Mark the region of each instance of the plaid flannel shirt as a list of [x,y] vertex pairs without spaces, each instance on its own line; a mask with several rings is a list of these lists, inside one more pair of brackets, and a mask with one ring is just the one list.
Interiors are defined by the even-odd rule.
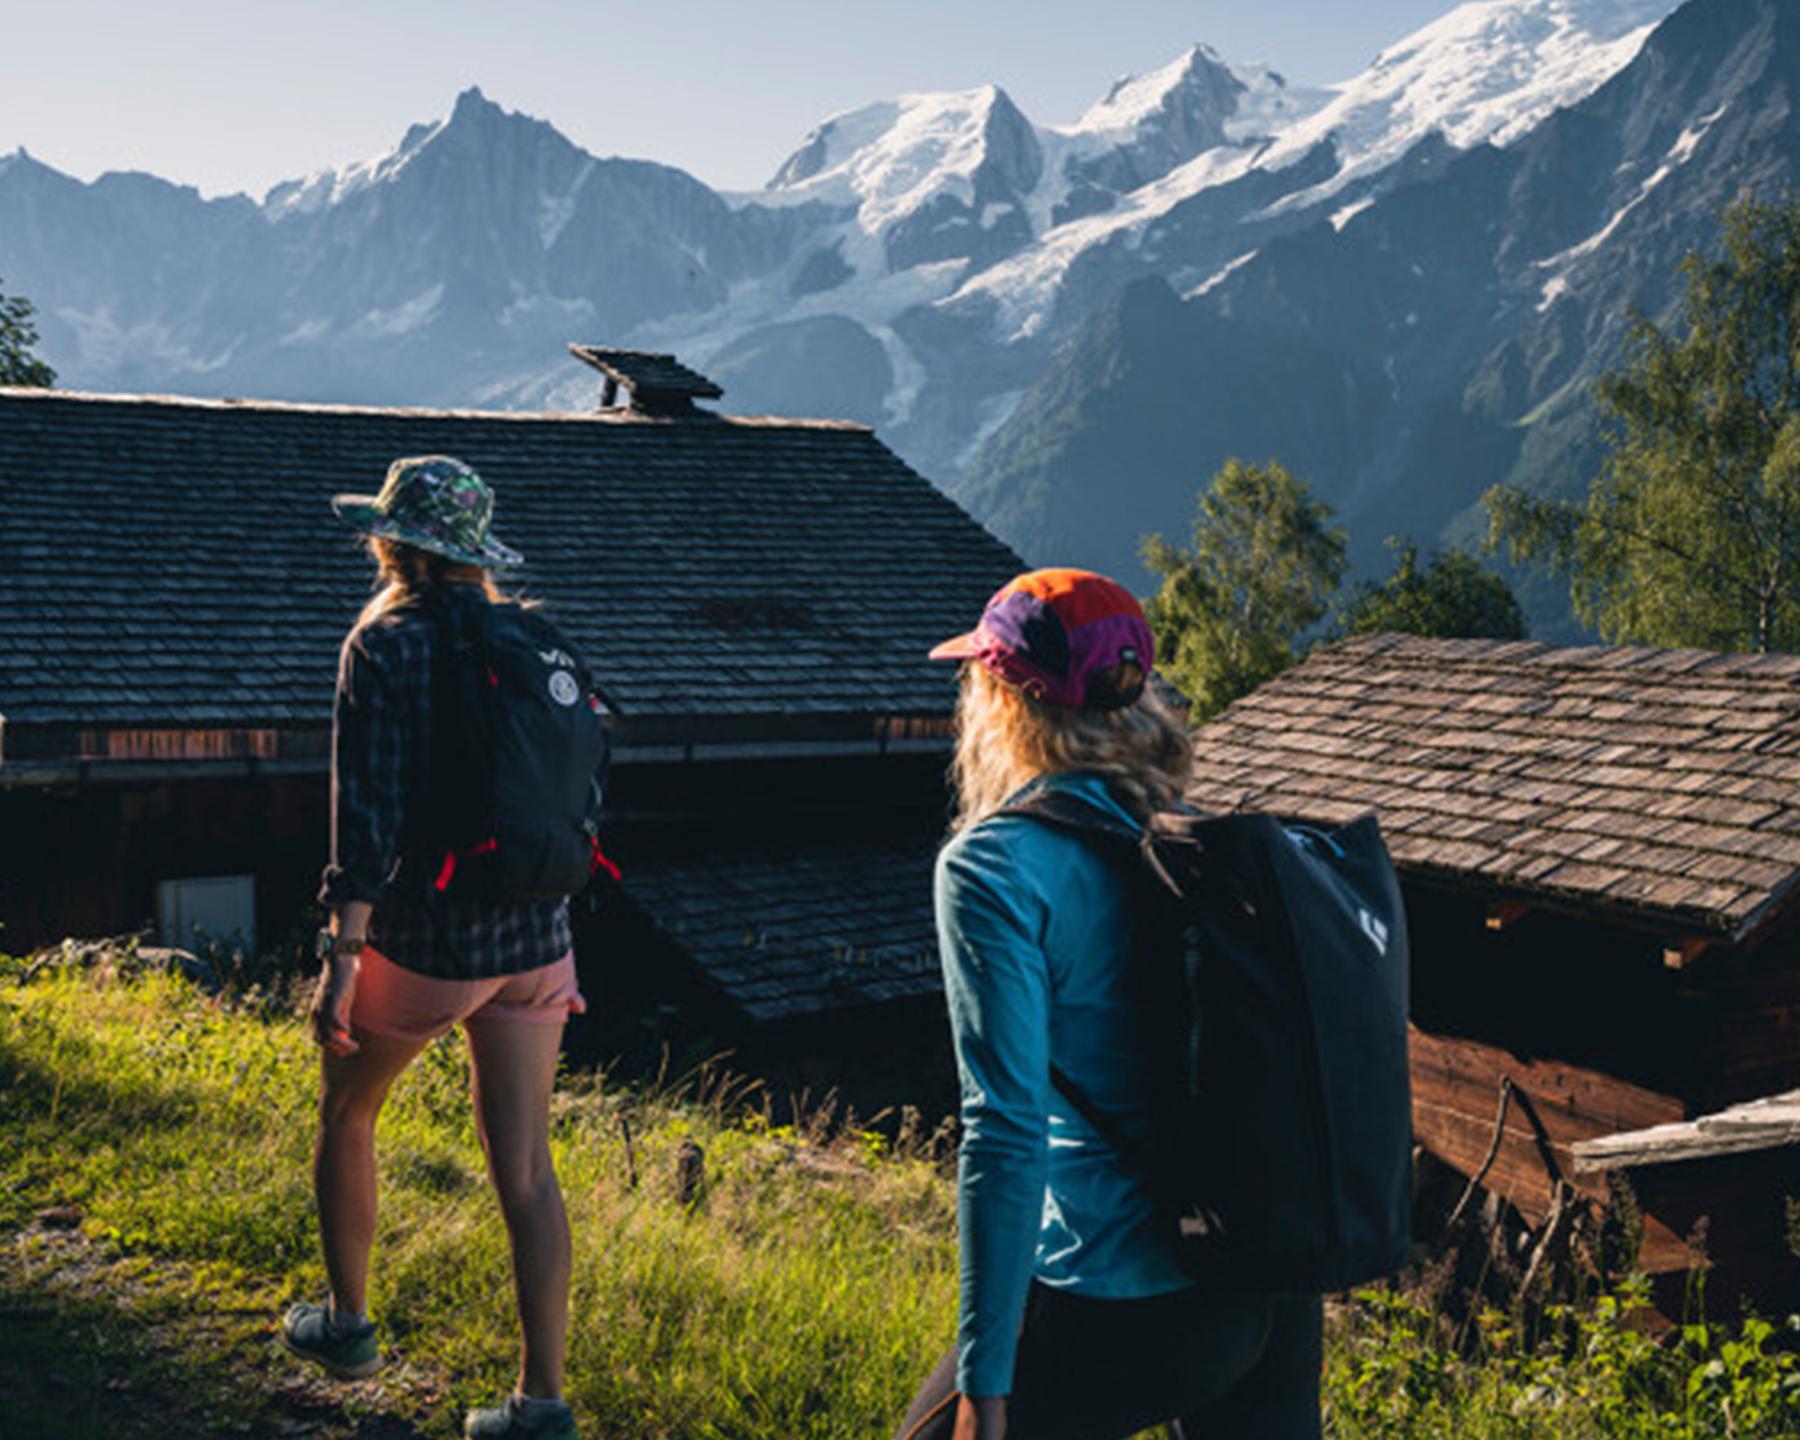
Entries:
[[454,896],[433,915],[419,876],[437,857],[417,856],[402,870],[410,798],[419,794],[431,751],[432,666],[438,628],[429,615],[403,608],[351,631],[342,647],[335,700],[331,784],[331,860],[324,872],[319,898],[329,905],[359,899],[374,904],[368,939],[375,949],[405,969],[436,978],[478,979],[520,972],[557,961],[573,948],[567,900],[500,905]]

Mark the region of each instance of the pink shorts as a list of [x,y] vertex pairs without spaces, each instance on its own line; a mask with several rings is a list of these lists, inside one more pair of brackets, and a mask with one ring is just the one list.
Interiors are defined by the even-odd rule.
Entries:
[[572,953],[553,963],[522,972],[478,980],[457,980],[426,977],[399,966],[371,948],[362,950],[351,1012],[351,1029],[394,1038],[424,1040],[434,1038],[460,1022],[466,1026],[489,1022],[564,1023],[570,1014],[585,1012]]

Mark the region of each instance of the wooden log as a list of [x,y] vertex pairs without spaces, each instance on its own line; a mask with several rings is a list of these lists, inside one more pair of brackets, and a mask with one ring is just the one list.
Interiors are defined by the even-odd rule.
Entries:
[[1754,1101],[1689,1121],[1612,1134],[1577,1143],[1575,1160],[1578,1170],[1591,1171],[1669,1164],[1745,1152],[1755,1152],[1793,1147],[1795,1168],[1800,1172],[1800,1089]]
[[[1503,1077],[1487,1087],[1446,1082],[1442,1076],[1429,1072],[1414,1072],[1413,1091],[1415,1110],[1423,1106],[1453,1113],[1472,1121],[1482,1122],[1484,1137],[1493,1120],[1496,1096],[1502,1083],[1509,1083],[1524,1092],[1526,1088],[1510,1077]],[[1534,1113],[1540,1118],[1552,1149],[1619,1132],[1613,1122],[1542,1102],[1542,1097],[1532,1097]],[[1528,1143],[1537,1139],[1530,1119],[1519,1106],[1510,1108],[1504,1127],[1508,1134]],[[1557,1150],[1559,1169],[1566,1163],[1564,1155]]]
[[[1689,1109],[1682,1100],[1638,1087],[1594,1070],[1547,1058],[1526,1058],[1478,1041],[1434,1035],[1414,1027],[1411,1035],[1414,1136],[1431,1154],[1467,1177],[1487,1166],[1482,1185],[1514,1206],[1532,1227],[1542,1226],[1552,1217],[1557,1177],[1566,1179],[1579,1196],[1603,1202],[1607,1192],[1603,1174],[1575,1172],[1574,1144],[1627,1129],[1687,1119]],[[1643,1262],[1652,1272],[1679,1269],[1686,1263],[1685,1237],[1646,1212]],[[1502,1119],[1496,1146],[1495,1105],[1503,1083],[1527,1098],[1529,1109],[1515,1100]]]
[[1554,1138],[1585,1138],[1590,1134],[1644,1127],[1688,1118],[1690,1108],[1682,1099],[1623,1081],[1601,1071],[1544,1057],[1522,1057],[1500,1047],[1476,1040],[1434,1035],[1413,1026],[1410,1035],[1410,1059],[1415,1085],[1428,1082],[1446,1085],[1469,1098],[1468,1108],[1490,1115],[1500,1080],[1509,1078],[1531,1097],[1537,1112]]
[[[1485,1161],[1494,1136],[1493,1115],[1477,1117],[1455,1110],[1423,1104],[1415,1098],[1414,1121],[1416,1139],[1434,1156],[1464,1176],[1473,1176],[1487,1163],[1482,1184],[1515,1206],[1531,1225],[1541,1224],[1548,1214],[1552,1190],[1535,1141],[1527,1128],[1513,1128],[1517,1122],[1510,1117],[1500,1133],[1500,1142],[1492,1163]],[[1604,1185],[1585,1177],[1577,1183],[1584,1194],[1603,1195]],[[1558,1156],[1572,1166],[1572,1155],[1564,1154]]]

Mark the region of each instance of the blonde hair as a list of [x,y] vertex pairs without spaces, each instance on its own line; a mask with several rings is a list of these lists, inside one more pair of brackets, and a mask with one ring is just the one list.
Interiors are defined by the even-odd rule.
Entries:
[[405,543],[373,535],[367,541],[368,550],[377,563],[376,584],[378,588],[357,618],[357,629],[402,606],[413,603],[437,585],[445,583],[478,584],[491,603],[503,603],[509,598],[499,589],[488,572],[477,566],[461,563]]
[[[951,773],[957,797],[956,830],[971,826],[996,811],[1023,786],[1043,775],[1079,771],[1102,775],[1122,804],[1140,819],[1172,805],[1184,792],[1192,766],[1191,742],[1185,721],[1146,684],[1132,705],[1113,711],[1076,709],[1036,700],[994,676],[977,661],[963,665],[956,718],[957,738]],[[1112,677],[1123,692],[1139,681],[1138,675]]]

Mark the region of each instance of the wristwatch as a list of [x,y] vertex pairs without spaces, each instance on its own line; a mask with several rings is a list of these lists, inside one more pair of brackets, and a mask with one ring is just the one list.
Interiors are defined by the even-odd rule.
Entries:
[[327,928],[322,928],[317,932],[316,947],[316,957],[322,961],[338,956],[360,956],[366,945],[366,940],[362,937],[339,936]]

